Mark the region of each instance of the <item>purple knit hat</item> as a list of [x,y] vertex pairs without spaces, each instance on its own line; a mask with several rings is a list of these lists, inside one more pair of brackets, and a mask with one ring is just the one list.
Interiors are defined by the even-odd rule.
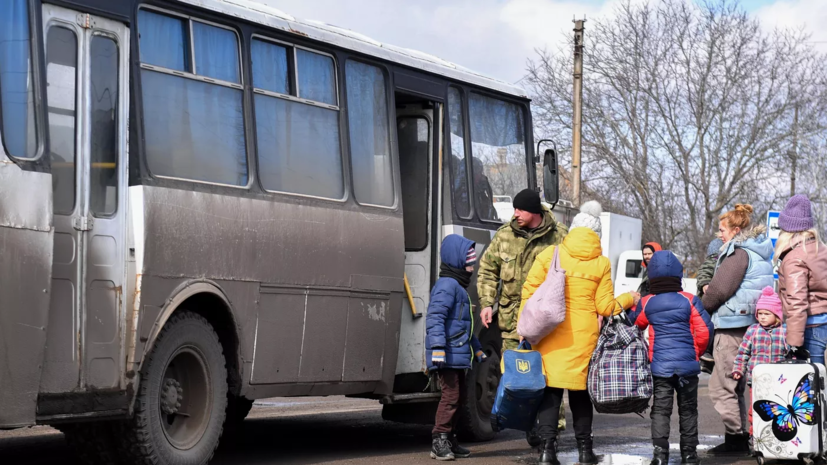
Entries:
[[790,198],[785,207],[779,215],[778,225],[783,231],[790,232],[800,232],[813,228],[814,224],[810,202],[807,196],[798,194]]

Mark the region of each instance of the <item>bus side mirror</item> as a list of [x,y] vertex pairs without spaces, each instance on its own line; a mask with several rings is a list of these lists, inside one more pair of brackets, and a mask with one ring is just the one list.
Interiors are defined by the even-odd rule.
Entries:
[[559,185],[558,170],[557,155],[554,149],[548,149],[544,151],[543,162],[543,186],[545,201],[553,205],[557,203],[559,199]]

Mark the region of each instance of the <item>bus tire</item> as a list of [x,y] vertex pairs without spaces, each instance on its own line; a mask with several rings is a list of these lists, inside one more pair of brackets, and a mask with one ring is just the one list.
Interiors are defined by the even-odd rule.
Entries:
[[68,445],[73,451],[78,459],[79,463],[90,465],[108,465],[118,463],[118,451],[111,432],[115,422],[91,422],[71,424],[58,425],[54,427],[62,432]]
[[458,435],[465,441],[477,442],[492,440],[496,433],[491,426],[490,416],[501,374],[499,349],[488,344],[485,349],[487,359],[482,363],[474,363],[466,375],[465,396],[464,401],[460,408],[460,415],[458,425]]
[[221,438],[227,405],[227,376],[226,363],[217,333],[204,317],[186,310],[178,310],[168,320],[143,364],[140,385],[136,396],[134,417],[121,425],[120,447],[124,456],[121,462],[133,465],[203,465],[210,461]]

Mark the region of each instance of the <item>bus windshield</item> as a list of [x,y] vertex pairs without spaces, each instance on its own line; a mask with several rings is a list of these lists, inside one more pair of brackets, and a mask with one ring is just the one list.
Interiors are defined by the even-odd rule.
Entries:
[[485,220],[506,222],[510,220],[513,210],[510,200],[519,192],[528,187],[528,173],[526,156],[525,133],[522,109],[517,105],[487,96],[471,93],[469,100],[469,107],[472,147],[472,167],[475,204],[481,219]]
[[31,61],[31,38],[29,24],[28,0],[6,0],[0,3],[0,133],[4,147],[9,155],[19,158],[33,158],[37,150],[35,124],[32,68]]

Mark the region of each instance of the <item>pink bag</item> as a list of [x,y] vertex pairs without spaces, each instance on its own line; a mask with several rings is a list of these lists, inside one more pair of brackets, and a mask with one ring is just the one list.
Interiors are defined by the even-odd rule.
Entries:
[[566,278],[565,271],[559,267],[559,246],[556,246],[553,258],[547,276],[545,280],[526,303],[519,317],[517,328],[518,334],[526,339],[533,345],[538,344],[543,338],[549,334],[561,323],[565,320],[566,313],[565,290]]

